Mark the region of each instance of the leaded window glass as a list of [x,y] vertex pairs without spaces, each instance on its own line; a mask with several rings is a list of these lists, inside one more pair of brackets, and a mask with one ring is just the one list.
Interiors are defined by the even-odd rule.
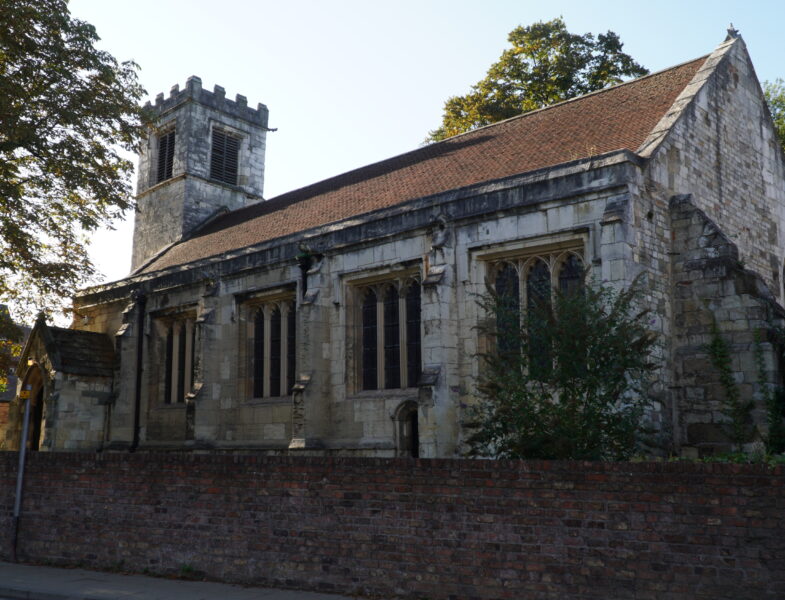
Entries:
[[421,349],[420,322],[421,316],[420,283],[413,280],[402,280],[358,288],[358,293],[361,299],[360,311],[361,351],[359,370],[359,387],[364,390],[395,389],[417,386],[421,369]]

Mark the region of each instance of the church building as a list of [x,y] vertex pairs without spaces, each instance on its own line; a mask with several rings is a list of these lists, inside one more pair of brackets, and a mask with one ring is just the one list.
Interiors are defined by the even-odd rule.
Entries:
[[132,272],[125,279],[80,291],[73,300],[74,320],[69,330],[37,321],[18,365],[19,388],[6,438],[8,447],[19,446],[23,396],[33,399],[29,446],[39,450],[202,451],[439,457],[457,457],[464,452],[466,409],[473,403],[483,341],[475,325],[483,318],[476,295],[502,280],[517,290],[522,307],[535,284],[566,290],[584,275],[623,288],[640,281],[658,340],[649,422],[658,433],[651,452],[695,456],[728,447],[724,392],[706,349],[715,326],[731,348],[731,368],[742,399],[755,402],[750,416],[761,437],[766,434],[765,386],[782,384],[781,347],[768,332],[782,322],[785,251],[785,158],[743,40],[734,30],[713,53],[647,76],[487,126],[266,200],[263,193],[268,112],[266,106],[249,107],[245,96],[228,99],[220,85],[209,92],[195,76],[149,106],[157,118],[139,158]]

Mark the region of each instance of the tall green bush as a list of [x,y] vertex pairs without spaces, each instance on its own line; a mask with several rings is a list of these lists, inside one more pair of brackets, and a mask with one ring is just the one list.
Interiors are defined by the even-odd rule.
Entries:
[[643,412],[648,402],[645,390],[649,372],[655,367],[650,356],[656,339],[648,327],[648,311],[640,309],[640,291],[636,285],[619,292],[607,285],[595,284],[569,294],[555,293],[543,301],[531,303],[523,316],[518,311],[519,303],[489,291],[478,302],[488,318],[480,326],[481,334],[491,341],[489,350],[481,355],[482,367],[477,387],[478,401],[471,410],[470,434],[467,440],[471,455],[504,458],[615,460],[627,459],[634,453],[642,425]]

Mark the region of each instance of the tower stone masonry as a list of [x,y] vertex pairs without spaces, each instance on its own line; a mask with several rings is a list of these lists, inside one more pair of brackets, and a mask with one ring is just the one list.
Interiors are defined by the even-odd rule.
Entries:
[[154,102],[146,105],[152,116],[151,131],[140,152],[137,187],[137,200],[131,269],[133,273],[171,245],[186,238],[202,225],[223,212],[231,211],[262,200],[268,111],[262,103],[255,109],[248,106],[246,97],[238,94],[234,101],[225,98],[225,89],[217,85],[212,92],[203,89],[200,77],[191,76],[182,91],[177,84],[172,87],[169,97],[159,94]]

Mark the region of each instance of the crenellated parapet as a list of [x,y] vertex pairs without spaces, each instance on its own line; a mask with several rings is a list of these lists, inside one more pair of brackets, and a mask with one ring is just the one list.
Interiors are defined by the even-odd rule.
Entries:
[[171,87],[168,98],[162,93],[157,94],[154,103],[148,101],[145,105],[146,109],[153,111],[154,116],[158,118],[186,102],[193,101],[236,118],[267,128],[269,112],[265,104],[258,103],[256,109],[248,106],[247,97],[237,93],[234,100],[226,98],[225,88],[216,84],[212,91],[203,88],[201,78],[194,75],[187,79],[185,86],[182,90],[178,83]]

